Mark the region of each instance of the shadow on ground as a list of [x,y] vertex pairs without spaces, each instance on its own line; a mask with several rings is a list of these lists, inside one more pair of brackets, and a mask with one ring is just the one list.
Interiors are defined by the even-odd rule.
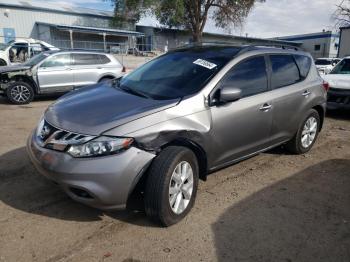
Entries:
[[[70,199],[57,185],[43,177],[39,174],[32,165],[27,154],[26,149],[22,147],[4,154],[0,158],[0,201],[13,208],[26,212],[34,214],[66,220],[79,221],[92,221],[101,220],[101,216],[106,215],[125,222],[145,226],[155,226],[147,220],[143,210],[143,201],[140,194],[135,194],[131,197],[126,211],[110,211],[106,212],[85,206]],[[0,220],[7,219],[2,216],[7,214],[0,214]]]
[[328,110],[326,116],[332,118],[340,120],[350,120],[350,110],[348,109],[339,109],[335,110]]
[[334,159],[322,162],[275,184],[255,193],[227,210],[212,227],[215,237],[215,245],[219,261],[350,261],[350,159]]

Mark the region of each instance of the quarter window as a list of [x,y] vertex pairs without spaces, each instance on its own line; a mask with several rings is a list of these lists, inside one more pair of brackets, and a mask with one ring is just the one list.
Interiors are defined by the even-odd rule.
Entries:
[[221,84],[220,83],[221,87],[229,86],[241,89],[242,93],[242,97],[245,97],[261,93],[267,91],[268,86],[265,59],[263,56],[248,59],[242,62],[235,66],[229,71]]
[[298,68],[292,56],[290,55],[271,55],[270,58],[271,62],[272,70],[271,84],[273,89],[275,89],[294,84],[295,83],[299,81],[300,81],[300,77]]
[[105,55],[99,55],[101,65],[102,64],[106,64],[111,62],[111,60]]
[[303,55],[295,55],[294,57],[298,67],[300,71],[300,75],[302,78],[306,78],[309,72],[311,65],[311,58],[307,56]]
[[60,67],[67,66],[71,65],[71,58],[69,54],[60,54],[62,55],[58,55],[52,56],[48,58],[42,63],[40,67]]

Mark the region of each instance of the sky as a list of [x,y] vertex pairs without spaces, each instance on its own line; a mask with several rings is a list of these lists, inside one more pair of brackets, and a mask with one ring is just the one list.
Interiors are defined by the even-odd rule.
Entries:
[[[257,3],[246,19],[243,27],[232,27],[227,30],[216,28],[214,21],[208,21],[205,28],[206,32],[221,33],[239,35],[247,35],[253,37],[260,37],[264,38],[316,32],[324,30],[334,30],[334,21],[332,21],[332,14],[336,11],[336,6],[342,0],[267,0],[263,3]],[[106,10],[114,10],[110,1],[104,0],[49,0],[49,2],[62,3],[95,9]],[[143,17],[138,24],[153,26],[160,26],[154,17]]]

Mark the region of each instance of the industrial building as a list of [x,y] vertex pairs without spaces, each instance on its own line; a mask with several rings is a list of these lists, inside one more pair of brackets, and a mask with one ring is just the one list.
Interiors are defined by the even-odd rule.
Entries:
[[302,49],[310,53],[314,58],[327,57],[337,57],[338,53],[339,41],[339,35],[331,32],[332,31],[323,31],[321,32],[306,34],[286,36],[274,38],[275,39],[294,42],[299,43]]
[[347,27],[341,27],[340,30],[340,36],[338,53],[338,57],[341,57],[350,56],[350,26],[345,26]]
[[136,38],[144,35],[135,31],[135,24],[126,25],[122,30],[111,26],[111,21],[113,16],[113,12],[95,10],[58,5],[52,3],[40,2],[36,1],[0,0],[0,42],[6,43],[16,38],[32,38],[42,40],[60,48],[104,49],[111,45],[116,45],[115,43],[127,44],[131,45]]
[[[116,28],[112,22],[114,12],[95,10],[78,7],[74,7],[40,1],[18,0],[0,0],[0,43],[7,43],[12,40],[18,38],[32,38],[41,40],[60,48],[68,48],[111,51],[118,52],[125,52],[130,48],[136,47],[140,50],[145,51],[164,51],[191,42],[191,37],[190,33],[182,30],[174,29],[168,29],[138,25],[132,22],[124,25],[123,28]],[[300,43],[295,41],[291,42],[287,40],[250,38],[246,37],[218,34],[204,33],[203,37],[203,41],[210,42],[227,42],[235,44],[276,45],[290,45],[298,47]]]

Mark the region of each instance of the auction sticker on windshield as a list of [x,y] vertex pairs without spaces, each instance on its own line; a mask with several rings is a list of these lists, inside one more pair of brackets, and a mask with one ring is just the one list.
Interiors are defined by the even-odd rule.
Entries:
[[202,59],[198,59],[193,62],[193,63],[204,67],[210,69],[212,69],[216,67],[217,65],[208,61]]

